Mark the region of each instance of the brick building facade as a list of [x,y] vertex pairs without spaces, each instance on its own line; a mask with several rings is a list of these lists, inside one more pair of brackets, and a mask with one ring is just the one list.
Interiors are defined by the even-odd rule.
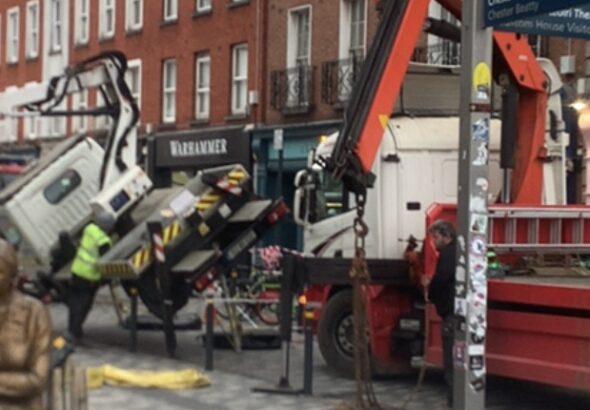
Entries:
[[[79,62],[102,51],[119,50],[127,55],[130,65],[128,81],[139,103],[141,112],[140,135],[158,138],[198,138],[214,133],[228,133],[233,138],[251,138],[256,164],[255,170],[257,190],[263,195],[274,196],[281,194],[290,202],[293,194],[292,182],[296,171],[304,167],[309,149],[317,144],[319,136],[337,130],[361,65],[378,25],[377,2],[369,0],[3,0],[0,5],[0,92],[32,82],[43,81],[60,72],[66,64]],[[32,141],[51,140],[79,131],[103,126],[102,121],[71,119],[64,121],[45,119],[36,123],[0,121],[0,142],[28,144]],[[542,54],[551,57],[559,67],[560,58],[571,50],[576,56],[576,78],[586,78],[586,42],[544,38],[539,49]],[[448,64],[458,63],[458,47],[425,36],[421,44],[430,47],[419,61]],[[101,103],[93,92],[74,96],[66,103],[73,108],[91,107]],[[284,131],[283,161],[273,145],[273,136],[276,129]],[[451,18],[433,2],[430,15],[444,19]]]

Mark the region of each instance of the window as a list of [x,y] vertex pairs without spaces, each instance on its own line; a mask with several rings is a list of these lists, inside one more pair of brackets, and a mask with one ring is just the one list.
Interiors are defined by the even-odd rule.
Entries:
[[37,117],[29,116],[31,117],[26,117],[23,119],[24,133],[25,137],[28,139],[34,139],[39,136],[39,123],[40,119]]
[[288,67],[308,66],[310,62],[310,20],[311,8],[309,7],[302,8],[290,11],[289,15],[290,19],[288,30],[289,30],[288,37]]
[[19,52],[19,8],[15,7],[8,10],[7,13],[6,39],[7,43],[6,50],[7,55],[6,56],[7,63],[13,64],[18,62]]
[[197,1],[196,8],[197,12],[203,12],[210,11],[212,7],[211,4],[211,0],[195,0]]
[[100,39],[108,39],[113,37],[115,33],[115,13],[114,0],[100,0],[100,20],[99,24],[100,30],[99,35]]
[[[418,50],[418,61],[430,64],[445,65],[460,65],[460,44],[434,35],[430,34],[426,36],[426,46]],[[456,18],[438,3],[432,2],[429,9],[429,17],[442,20],[455,26],[459,27],[459,23]]]
[[231,110],[232,114],[246,114],[247,98],[247,83],[248,75],[247,71],[248,65],[248,51],[246,43],[240,45],[234,46],[232,54],[232,93]]
[[77,45],[83,45],[88,43],[89,39],[89,0],[76,0],[76,5],[75,14],[76,18],[75,23],[75,41]]
[[50,48],[52,52],[57,52],[61,51],[62,47],[62,4],[61,0],[51,0],[50,9],[51,18],[50,23]]
[[27,58],[34,58],[38,56],[39,32],[39,5],[38,0],[34,0],[27,3],[26,37],[26,54]]
[[311,85],[311,75],[312,73],[310,65],[311,58],[310,53],[311,29],[311,6],[300,7],[289,11],[287,51],[288,83],[287,98],[286,103],[287,107],[308,107],[310,103]]
[[73,169],[70,169],[65,172],[56,180],[47,187],[44,191],[44,196],[48,202],[55,205],[61,201],[77,187],[81,184],[81,176]]
[[[75,111],[82,111],[88,109],[88,90],[83,90],[79,92],[72,95],[73,109]],[[87,130],[87,116],[74,116],[72,119],[72,132],[82,132]]]
[[195,78],[195,118],[197,119],[204,120],[209,118],[210,104],[210,57],[208,53],[204,53],[197,55],[195,69],[196,69]]
[[177,19],[178,10],[177,8],[178,4],[178,0],[164,0],[164,21],[172,21]]
[[[99,129],[106,128],[111,125],[111,117],[108,115],[101,115],[94,118],[95,129]],[[104,107],[107,105],[102,93],[97,89],[96,96],[96,107],[99,108]]]
[[176,111],[175,107],[176,91],[176,63],[174,59],[164,61],[163,67],[163,104],[162,119],[164,123],[175,122],[175,115]]
[[339,54],[338,69],[337,73],[338,77],[337,95],[339,101],[343,102],[349,100],[352,91],[358,79],[360,69],[365,58],[366,34],[366,0],[341,0]]
[[126,0],[126,31],[136,31],[142,29],[143,19],[143,0]]
[[364,58],[365,52],[365,28],[366,24],[365,13],[365,0],[349,0],[350,14],[351,17],[350,22],[350,38],[349,55],[354,58]]
[[50,136],[56,137],[60,137],[64,135],[65,123],[65,118],[55,117],[50,117],[46,119],[49,121],[49,125],[50,129],[49,132]]
[[128,62],[128,68],[126,74],[126,81],[129,87],[131,93],[139,109],[141,105],[141,60],[132,60]]

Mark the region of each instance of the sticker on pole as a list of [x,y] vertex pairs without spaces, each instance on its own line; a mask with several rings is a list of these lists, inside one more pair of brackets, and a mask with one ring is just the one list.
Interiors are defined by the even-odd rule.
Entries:
[[454,367],[457,368],[461,368],[465,367],[466,363],[465,362],[465,342],[461,341],[456,341],[454,344],[453,349]]
[[474,141],[481,142],[488,142],[489,138],[489,120],[486,118],[481,118],[480,120],[476,121],[473,125],[472,137]]
[[482,63],[477,64],[473,73],[473,86],[476,93],[476,98],[480,100],[487,101],[490,99],[491,88],[492,84],[492,80],[491,71],[489,67],[486,63],[480,62]]
[[471,241],[470,248],[472,256],[473,255],[479,256],[483,256],[486,252],[486,243],[483,237],[474,237]]

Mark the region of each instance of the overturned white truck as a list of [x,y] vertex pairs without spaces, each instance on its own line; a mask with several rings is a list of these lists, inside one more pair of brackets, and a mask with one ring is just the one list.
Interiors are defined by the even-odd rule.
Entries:
[[[35,283],[63,296],[62,280],[66,282],[69,277],[69,264],[75,253],[75,242],[96,211],[109,211],[116,219],[116,242],[112,249],[100,259],[99,266],[104,279],[119,279],[125,288],[134,287],[150,311],[162,317],[163,295],[156,281],[151,233],[147,224],[157,224],[162,234],[174,312],[184,306],[193,290],[201,290],[218,275],[230,269],[243,254],[269,229],[278,223],[288,211],[283,201],[257,198],[250,190],[250,175],[241,165],[229,165],[200,171],[186,185],[153,190],[151,181],[137,163],[136,124],[140,114],[125,82],[126,59],[121,53],[106,53],[65,70],[63,75],[52,79],[48,83],[0,95],[0,111],[5,115],[38,115],[42,116],[107,115],[112,119],[104,148],[93,138],[86,136],[70,137],[58,144],[25,174],[0,193],[0,228],[5,237],[18,247],[25,259],[44,273]],[[105,97],[106,105],[92,110],[76,111],[57,111],[58,104],[67,96],[94,87]]]

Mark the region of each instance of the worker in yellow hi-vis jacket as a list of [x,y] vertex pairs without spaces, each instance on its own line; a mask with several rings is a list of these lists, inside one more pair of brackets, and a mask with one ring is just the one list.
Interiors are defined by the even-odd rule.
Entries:
[[112,242],[109,236],[115,225],[115,218],[107,212],[102,212],[96,216],[95,221],[88,224],[85,228],[73,263],[71,268],[72,276],[69,294],[69,312],[68,331],[75,340],[80,340],[83,336],[82,326],[92,306],[97,291],[100,285],[101,277],[97,267],[97,263],[100,257],[110,249]]

